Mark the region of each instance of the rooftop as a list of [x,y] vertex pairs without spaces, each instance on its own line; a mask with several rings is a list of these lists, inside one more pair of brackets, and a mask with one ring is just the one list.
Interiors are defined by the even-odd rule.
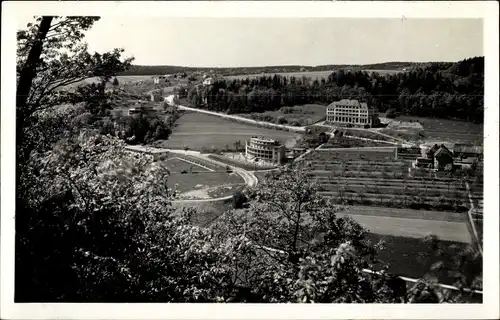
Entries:
[[367,103],[363,102],[360,103],[358,100],[348,99],[342,99],[339,101],[335,101],[328,105],[328,107],[342,106],[367,107],[368,107]]
[[276,142],[276,140],[266,137],[262,136],[254,136],[250,138],[255,139],[256,139],[269,142]]

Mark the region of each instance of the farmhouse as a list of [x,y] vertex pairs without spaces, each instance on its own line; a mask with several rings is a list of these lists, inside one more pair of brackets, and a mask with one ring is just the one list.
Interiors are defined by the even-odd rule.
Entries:
[[250,140],[246,141],[246,157],[250,159],[260,159],[262,160],[280,164],[282,163],[285,157],[285,146],[280,144],[278,141],[269,138],[263,137],[252,137]]
[[378,116],[374,109],[368,107],[367,103],[361,102],[361,103],[357,100],[342,99],[344,100],[336,101],[327,106],[326,113],[326,121],[340,126],[371,127],[378,124],[379,122]]
[[453,164],[453,156],[450,150],[448,149],[443,145],[441,145],[438,150],[434,153],[434,168],[439,170],[443,170],[444,169],[448,166],[452,166]]

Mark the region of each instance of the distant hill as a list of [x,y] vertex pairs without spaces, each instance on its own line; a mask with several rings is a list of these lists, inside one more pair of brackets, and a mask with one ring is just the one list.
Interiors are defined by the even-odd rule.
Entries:
[[255,74],[262,73],[275,73],[294,72],[317,71],[324,71],[341,69],[364,70],[397,70],[421,68],[431,65],[444,65],[450,68],[454,62],[430,62],[426,63],[404,62],[385,62],[383,63],[361,65],[328,65],[312,66],[298,65],[276,66],[247,67],[227,68],[191,67],[164,65],[151,66],[137,65],[133,65],[130,70],[122,73],[119,75],[154,75],[180,73],[184,72],[188,73],[197,72],[216,72],[225,75]]

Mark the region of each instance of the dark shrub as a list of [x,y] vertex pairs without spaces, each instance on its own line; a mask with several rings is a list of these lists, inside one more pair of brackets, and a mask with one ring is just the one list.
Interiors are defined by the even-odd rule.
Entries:
[[248,201],[247,197],[240,191],[236,191],[233,196],[232,203],[233,208],[235,209],[239,209],[243,208],[244,204]]
[[398,114],[397,114],[396,110],[392,109],[389,109],[386,113],[386,117],[388,118],[392,118],[392,119],[397,117]]

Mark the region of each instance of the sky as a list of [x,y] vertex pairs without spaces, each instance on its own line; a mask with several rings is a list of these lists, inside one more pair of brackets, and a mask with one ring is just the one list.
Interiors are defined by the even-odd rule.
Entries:
[[397,61],[425,62],[430,61],[456,61],[470,57],[483,55],[483,28],[481,19],[417,19],[373,18],[205,18],[145,17],[129,18],[103,17],[87,33],[86,39],[90,50],[100,52],[118,48],[125,48],[125,56],[135,56],[134,64],[145,65],[170,65],[196,67],[237,67],[283,65],[361,64]]

